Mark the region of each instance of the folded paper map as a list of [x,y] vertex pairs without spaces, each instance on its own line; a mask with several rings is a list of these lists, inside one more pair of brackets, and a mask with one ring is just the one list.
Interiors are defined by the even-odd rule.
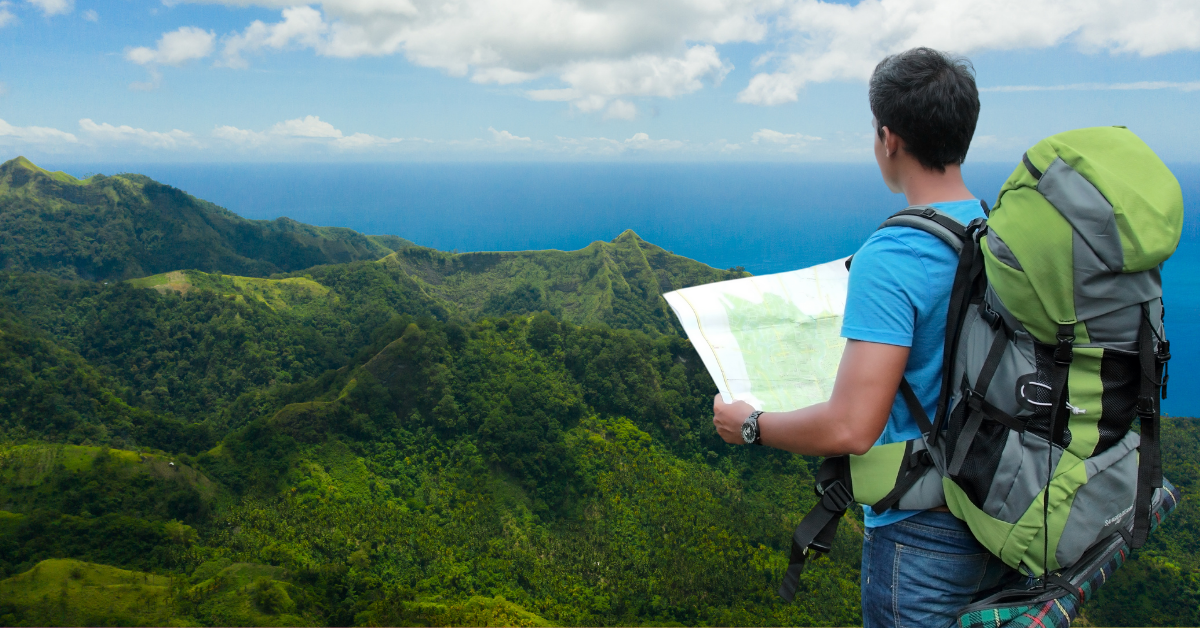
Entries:
[[677,316],[725,401],[742,400],[764,411],[786,411],[825,401],[830,397],[845,342],[840,333],[847,292],[848,271],[843,259],[803,269],[690,287],[663,295]]

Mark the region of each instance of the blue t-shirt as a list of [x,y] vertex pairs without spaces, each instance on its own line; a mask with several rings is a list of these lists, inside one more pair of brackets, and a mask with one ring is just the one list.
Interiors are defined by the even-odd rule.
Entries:
[[[929,417],[934,417],[940,387],[946,319],[950,294],[959,256],[950,246],[932,234],[910,227],[891,227],[875,231],[853,257],[841,336],[849,339],[911,347],[904,375],[916,393]],[[886,426],[876,443],[882,445],[920,437],[920,429],[908,410],[902,396],[897,392]],[[985,215],[978,199],[931,204],[937,209],[964,224]],[[893,509],[877,515],[868,507],[864,507],[866,527],[877,527],[898,522],[919,512]]]

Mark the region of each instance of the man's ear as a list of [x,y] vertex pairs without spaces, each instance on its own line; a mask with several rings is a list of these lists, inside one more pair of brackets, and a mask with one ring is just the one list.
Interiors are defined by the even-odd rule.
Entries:
[[885,155],[889,157],[898,153],[903,144],[903,140],[898,136],[890,131],[886,125],[880,128],[883,135],[881,140],[885,151]]

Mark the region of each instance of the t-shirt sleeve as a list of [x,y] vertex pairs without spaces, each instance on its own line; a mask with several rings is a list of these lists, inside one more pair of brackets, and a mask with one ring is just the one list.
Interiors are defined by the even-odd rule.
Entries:
[[912,347],[915,324],[922,303],[928,299],[929,277],[923,262],[915,250],[897,238],[885,232],[876,232],[854,256],[849,277],[848,290],[841,335],[848,339]]

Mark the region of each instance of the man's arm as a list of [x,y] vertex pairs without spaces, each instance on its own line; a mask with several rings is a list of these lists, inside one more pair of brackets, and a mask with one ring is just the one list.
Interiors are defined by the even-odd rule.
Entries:
[[[910,352],[909,347],[862,341],[848,340],[839,367],[830,401],[791,411],[763,413],[758,419],[761,440],[765,445],[804,455],[829,456],[848,454],[864,454],[876,441],[886,425]],[[741,425],[754,410],[747,402],[724,403],[718,393],[714,401],[714,424],[723,440],[732,444],[742,444]]]

